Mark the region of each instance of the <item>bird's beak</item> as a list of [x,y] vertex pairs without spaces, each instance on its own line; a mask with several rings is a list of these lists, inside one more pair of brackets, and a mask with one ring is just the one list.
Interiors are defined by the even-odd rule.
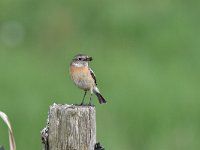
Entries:
[[88,61],[92,61],[92,57],[87,57],[86,60]]

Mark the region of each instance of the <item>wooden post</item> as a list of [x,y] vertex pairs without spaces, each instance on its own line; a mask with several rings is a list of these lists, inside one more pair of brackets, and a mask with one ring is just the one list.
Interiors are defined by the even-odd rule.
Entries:
[[42,130],[42,136],[43,142],[45,146],[45,150],[94,150],[94,149],[96,142],[96,114],[95,107],[93,106],[85,106],[69,105],[53,104],[50,108],[49,112],[48,119],[47,127]]

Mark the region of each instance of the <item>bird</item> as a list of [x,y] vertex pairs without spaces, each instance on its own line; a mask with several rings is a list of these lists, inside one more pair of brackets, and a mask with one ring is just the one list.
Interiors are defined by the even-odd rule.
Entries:
[[90,91],[90,98],[89,105],[92,105],[92,98],[93,92],[97,97],[98,99],[100,104],[102,104],[106,103],[106,101],[104,97],[101,94],[97,86],[97,81],[94,72],[89,66],[89,62],[93,60],[92,57],[88,56],[84,54],[77,54],[72,60],[70,64],[69,73],[70,71],[70,76],[72,80],[75,84],[76,86],[85,91],[84,94],[82,101],[80,105],[84,105],[84,103],[85,97],[88,91]]

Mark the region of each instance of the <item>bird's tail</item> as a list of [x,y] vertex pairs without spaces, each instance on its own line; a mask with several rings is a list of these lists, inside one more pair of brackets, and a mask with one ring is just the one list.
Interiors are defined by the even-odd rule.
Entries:
[[99,93],[95,93],[98,99],[100,104],[105,103],[106,103],[106,101],[103,96]]
[[97,87],[95,87],[94,90],[94,92],[98,99],[100,104],[106,103],[106,101],[102,95],[100,93]]

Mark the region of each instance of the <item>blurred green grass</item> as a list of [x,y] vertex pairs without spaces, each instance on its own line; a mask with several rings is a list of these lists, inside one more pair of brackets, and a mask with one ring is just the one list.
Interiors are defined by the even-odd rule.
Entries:
[[[199,56],[200,38],[199,1],[171,1],[167,0],[161,1],[132,1],[128,0],[124,1],[65,1],[22,1],[2,0],[0,6],[0,110],[6,112],[10,118],[16,139],[17,149],[25,150],[42,149],[39,131],[46,125],[48,106],[53,103],[80,103],[83,93],[73,85],[68,74],[68,67],[72,57],[78,53],[84,53],[93,56],[94,60],[91,65],[97,77],[99,88],[108,101],[108,105],[99,105],[95,97],[94,99],[97,109],[97,139],[109,150],[130,150],[134,149],[141,150],[189,150],[195,150],[199,149],[200,132],[199,128],[200,124],[199,114],[200,84]],[[0,144],[8,148],[7,128],[0,121]]]

